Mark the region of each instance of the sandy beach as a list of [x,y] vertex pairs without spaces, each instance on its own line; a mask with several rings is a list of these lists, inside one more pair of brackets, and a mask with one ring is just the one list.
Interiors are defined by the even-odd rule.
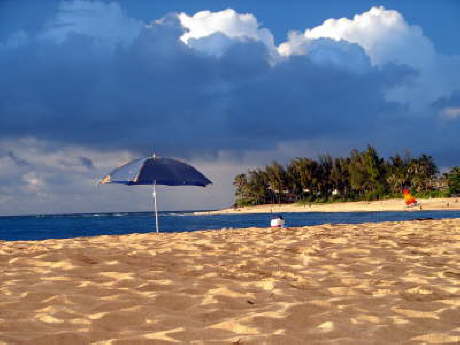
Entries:
[[405,205],[403,199],[392,199],[380,201],[339,202],[331,203],[315,203],[302,205],[293,203],[291,204],[271,204],[245,207],[241,208],[230,208],[219,210],[211,211],[195,212],[195,214],[222,214],[255,213],[288,212],[360,212],[383,211],[406,211],[429,210],[460,210],[460,197],[453,197],[449,198],[440,198],[418,199],[418,205],[410,208]]
[[101,236],[61,240],[0,242],[0,344],[117,344],[431,344],[459,344],[460,337],[460,219],[448,219],[346,225],[327,225],[286,229],[254,228],[167,234],[135,234],[119,236]]

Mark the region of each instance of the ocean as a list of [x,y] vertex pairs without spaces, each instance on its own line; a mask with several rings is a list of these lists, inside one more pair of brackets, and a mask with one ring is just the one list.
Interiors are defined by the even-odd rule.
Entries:
[[[8,216],[0,217],[0,241],[60,239],[87,236],[106,235],[155,232],[155,221],[151,212],[115,212],[111,213],[92,213],[70,214],[25,216]],[[443,218],[460,218],[460,211],[404,211],[402,212],[343,212],[337,213],[319,212],[297,213],[278,213],[285,218],[287,227],[327,224],[356,224],[370,222],[397,221],[430,218],[436,219]],[[160,232],[187,232],[201,230],[212,230],[225,228],[268,227],[273,214],[268,213],[254,214],[214,215],[194,215],[193,211],[175,212],[164,211],[159,213]]]

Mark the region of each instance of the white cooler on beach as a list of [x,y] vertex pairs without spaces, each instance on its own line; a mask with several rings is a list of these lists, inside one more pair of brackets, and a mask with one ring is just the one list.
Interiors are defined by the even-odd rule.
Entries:
[[271,227],[284,227],[285,225],[285,221],[282,217],[278,217],[276,218],[272,218],[271,221]]

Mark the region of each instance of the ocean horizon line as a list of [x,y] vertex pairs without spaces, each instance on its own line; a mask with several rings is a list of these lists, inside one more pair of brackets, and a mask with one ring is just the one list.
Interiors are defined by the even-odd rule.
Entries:
[[[154,214],[154,210],[150,211],[105,211],[83,212],[73,212],[53,213],[21,214],[4,215],[0,215],[0,218],[27,217],[58,217],[88,215],[93,215],[98,214],[102,215],[119,214]],[[168,214],[175,213],[182,213],[205,212],[216,211],[219,209],[194,209],[192,210],[165,210],[159,211],[158,210],[159,214],[170,213]]]

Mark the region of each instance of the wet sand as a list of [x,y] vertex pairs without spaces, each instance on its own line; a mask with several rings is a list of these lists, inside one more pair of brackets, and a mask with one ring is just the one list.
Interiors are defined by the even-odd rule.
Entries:
[[0,242],[0,344],[229,344],[386,344],[460,344],[460,219],[446,219],[347,225],[329,225],[282,229],[259,228],[168,234],[140,234],[26,242]]
[[195,212],[195,214],[205,215],[208,214],[230,214],[253,213],[288,212],[360,212],[383,211],[407,211],[430,210],[460,210],[460,197],[453,197],[449,198],[418,199],[418,205],[411,207],[407,207],[402,199],[392,199],[380,201],[339,202],[329,203],[314,203],[302,205],[296,203],[286,204],[270,204],[254,206],[250,206],[241,208],[229,208],[220,210]]

